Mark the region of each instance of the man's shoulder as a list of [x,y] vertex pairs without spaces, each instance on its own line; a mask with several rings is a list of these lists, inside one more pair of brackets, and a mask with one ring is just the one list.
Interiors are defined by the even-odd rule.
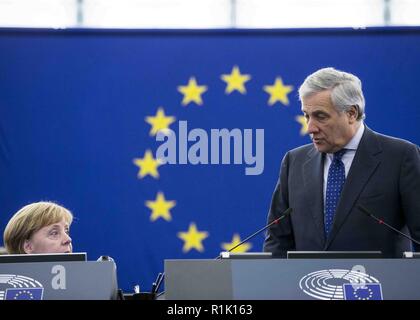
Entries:
[[387,149],[393,151],[400,151],[408,149],[415,149],[419,147],[415,144],[407,140],[400,138],[388,135],[383,134],[372,130],[370,130],[380,144],[384,149]]
[[282,162],[282,166],[292,166],[293,164],[297,164],[299,165],[306,161],[311,156],[313,152],[317,152],[314,147],[313,144],[305,144],[307,145],[300,146],[290,150],[286,152],[286,153],[283,157]]
[[312,143],[301,146],[300,146],[289,151],[288,150],[288,155],[292,157],[298,157],[305,156],[305,157],[309,155],[313,152],[317,152],[314,147]]

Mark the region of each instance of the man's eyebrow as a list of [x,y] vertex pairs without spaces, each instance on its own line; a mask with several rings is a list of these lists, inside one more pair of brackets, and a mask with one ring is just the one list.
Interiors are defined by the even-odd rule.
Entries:
[[312,114],[316,115],[323,114],[328,114],[328,113],[322,110],[315,110]]
[[[310,114],[314,115],[324,114],[328,114],[328,113],[322,110],[314,110],[316,111],[312,111]],[[307,114],[309,114],[308,112],[304,110],[300,110],[304,113]]]

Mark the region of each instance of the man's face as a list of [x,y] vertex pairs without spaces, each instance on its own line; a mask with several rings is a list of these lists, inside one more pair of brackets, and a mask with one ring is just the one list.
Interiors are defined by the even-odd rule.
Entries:
[[333,105],[331,99],[331,92],[326,90],[302,99],[302,111],[308,124],[308,131],[316,149],[320,152],[333,153],[343,148],[351,139],[357,130],[356,123],[356,119],[357,113],[354,108],[348,112],[339,112]]

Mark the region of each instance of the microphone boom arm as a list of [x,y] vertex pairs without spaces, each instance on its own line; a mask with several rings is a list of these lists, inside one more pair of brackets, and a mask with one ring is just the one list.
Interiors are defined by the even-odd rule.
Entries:
[[358,205],[358,209],[360,210],[367,215],[378,222],[380,224],[382,224],[386,226],[395,232],[401,235],[410,240],[416,244],[420,246],[420,242],[416,240],[402,232],[390,225],[383,221],[383,220],[376,217],[367,210],[367,209],[360,205]]
[[[227,252],[231,252],[232,251],[247,241],[263,231],[267,229],[271,226],[278,223],[281,220],[288,216],[292,212],[292,208],[287,208],[289,209],[285,210],[283,214],[278,218],[274,220],[270,223],[246,238],[242,241],[227,251]],[[221,254],[215,259],[221,259]]]

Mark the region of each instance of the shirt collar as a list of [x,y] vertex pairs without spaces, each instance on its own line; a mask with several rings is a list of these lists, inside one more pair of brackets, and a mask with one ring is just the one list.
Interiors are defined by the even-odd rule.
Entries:
[[362,121],[361,124],[358,129],[356,133],[349,142],[344,148],[350,150],[357,150],[359,144],[363,135],[365,128],[364,124]]

